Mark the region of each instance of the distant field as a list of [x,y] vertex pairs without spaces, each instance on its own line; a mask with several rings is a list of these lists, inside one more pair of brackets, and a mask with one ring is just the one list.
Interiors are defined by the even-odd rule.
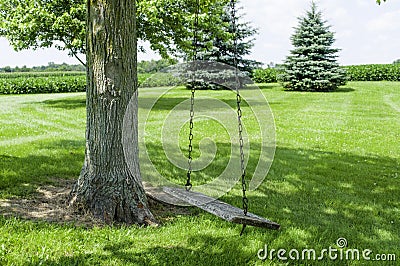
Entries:
[[[240,226],[228,223],[205,212],[194,210],[191,215],[173,214],[162,218],[163,226],[159,228],[120,227],[86,228],[78,226],[0,217],[0,265],[175,265],[289,265],[294,262],[275,259],[262,261],[257,258],[257,252],[267,245],[269,249],[314,249],[319,252],[330,247],[338,249],[337,240],[344,237],[348,242],[347,249],[372,250],[371,256],[378,254],[395,254],[400,261],[399,245],[400,241],[400,105],[399,82],[349,82],[348,85],[333,93],[315,93],[285,92],[277,83],[259,84],[272,109],[276,123],[277,147],[275,158],[270,171],[263,184],[255,192],[249,192],[250,211],[282,224],[280,232],[247,227],[245,236],[239,237]],[[0,199],[32,198],[40,186],[77,178],[83,162],[85,142],[85,93],[26,95],[0,95]],[[163,121],[175,106],[189,97],[187,89],[175,88],[156,103],[148,121],[147,150],[158,170],[176,182],[184,182],[185,171],[172,165],[165,156],[159,139]],[[219,148],[214,166],[207,167],[199,177],[203,182],[212,179],[226,164],[230,144],[225,127],[202,119],[196,125],[195,148],[199,146],[199,139],[212,136]],[[317,263],[313,260],[295,261],[296,265],[375,265],[375,261],[355,260],[348,261],[337,259],[333,261],[326,256]],[[234,108],[236,98],[229,90],[198,91],[196,97],[209,96],[220,99]],[[140,91],[139,110],[142,114],[148,107],[145,103],[157,93],[156,88],[145,88]],[[239,184],[221,199],[238,207],[241,203],[241,193]],[[256,126],[248,115],[251,109],[244,104],[243,109],[245,126],[249,132],[256,132]],[[187,148],[187,139],[184,131],[178,141],[183,151]],[[256,163],[252,154],[248,167],[251,173]],[[381,265],[397,265],[393,261]],[[182,110],[182,115],[188,115],[188,110]]]
[[[0,73],[0,94],[26,94],[49,93],[80,92],[86,91],[86,72],[74,72],[34,72]],[[141,84],[152,74],[138,74],[138,83]]]
[[69,71],[61,72],[63,71],[60,71],[56,72],[22,72],[0,73],[0,79],[3,78],[15,78],[26,77],[24,78],[33,77],[50,77],[69,76],[78,76],[85,75],[85,72],[77,71]]

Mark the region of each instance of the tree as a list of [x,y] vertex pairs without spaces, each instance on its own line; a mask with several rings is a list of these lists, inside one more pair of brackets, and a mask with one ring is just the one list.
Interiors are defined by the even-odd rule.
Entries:
[[[241,22],[244,16],[238,15],[238,8],[236,11],[235,26],[236,24],[236,34],[234,33],[233,24],[233,17],[232,17],[230,5],[226,4],[220,8],[224,11],[221,16],[221,22],[219,26],[221,30],[220,34],[214,35],[209,28],[199,28],[202,38],[199,45],[204,48],[199,52],[199,59],[215,61],[234,66],[234,61],[235,51],[238,64],[238,69],[243,72],[251,73],[253,69],[259,67],[263,64],[254,60],[244,58],[251,53],[251,49],[254,45],[254,36],[258,31],[252,26],[250,22]],[[236,38],[237,44],[235,48],[234,42],[234,38]]]
[[288,90],[311,91],[333,91],[339,86],[345,84],[346,80],[345,71],[339,65],[336,60],[339,49],[332,48],[334,41],[334,33],[329,30],[331,26],[325,26],[326,21],[322,20],[322,14],[317,9],[316,3],[312,2],[310,11],[308,11],[304,17],[299,17],[299,24],[291,38],[294,49],[290,51],[290,55],[286,59],[283,65],[283,74],[279,75],[279,79]]
[[[61,50],[68,50],[70,54],[76,56],[82,62],[77,55],[86,53],[85,40],[86,4],[84,0],[56,0],[52,1],[44,0],[0,0],[0,36],[6,37],[16,50],[32,48],[45,48],[53,46]],[[136,0],[137,6],[137,35],[140,40],[149,41],[152,49],[159,52],[162,57],[176,56],[181,54],[192,45],[188,40],[192,33],[193,16],[197,1],[191,0]],[[219,30],[221,10],[213,6],[220,6],[219,3],[226,4],[229,0],[201,0],[201,13],[208,12],[208,18],[202,17],[199,22],[213,21],[205,27],[214,28],[214,34]]]
[[83,65],[84,63],[78,56],[79,53],[85,53],[85,22],[86,12],[84,0],[54,0],[50,1],[44,0],[37,0],[33,1],[27,0],[0,0],[0,36],[6,37],[17,51],[23,49],[55,46],[57,49],[69,51],[70,55],[75,56]]
[[[175,45],[182,47],[189,45],[186,41],[180,41],[180,36],[186,36],[181,40],[187,40],[186,35],[191,33],[188,29],[193,20],[194,1],[164,0],[156,1],[150,0],[137,2],[149,8],[148,17],[143,19],[143,13],[136,14],[136,1],[126,0],[87,1],[87,18],[86,31],[83,27],[87,41],[87,48],[83,45],[75,46],[83,48],[87,58],[87,113],[85,161],[78,180],[71,193],[71,205],[89,211],[95,216],[108,223],[116,222],[146,224],[154,222],[154,218],[148,207],[147,201],[141,181],[139,168],[137,132],[138,123],[137,118],[137,33],[158,47],[161,54],[166,53]],[[31,47],[50,47],[60,36],[47,29],[42,24],[52,27],[57,19],[49,14],[34,16],[50,1],[44,0],[33,1],[31,6],[27,0],[0,0],[0,34],[8,37],[15,48],[20,49]],[[133,148],[131,163],[134,167],[132,172],[128,169],[122,146],[122,126],[124,114],[131,98],[135,104],[130,116]],[[157,17],[157,6],[161,3],[166,5],[170,3],[173,8],[165,8],[161,17]],[[202,0],[202,9],[210,8],[218,0]],[[147,32],[140,32],[141,26],[150,25],[168,25],[160,28],[144,27]],[[62,3],[57,4],[51,11],[63,11],[65,7]],[[140,26],[135,23],[137,17],[147,21]],[[71,11],[83,2],[71,2]],[[67,22],[63,29],[66,36],[70,33]],[[25,30],[24,34],[19,34],[18,29]],[[25,13],[31,20],[24,18]],[[15,8],[21,15],[15,14]],[[163,31],[168,31],[164,36]]]
[[138,71],[138,73],[155,73],[160,71],[168,67],[177,63],[179,62],[176,60],[169,60],[165,59],[155,60],[151,59],[153,60],[147,61],[143,60],[139,62],[138,63],[137,67]]
[[131,224],[148,224],[155,221],[153,216],[149,209],[145,193],[140,180],[137,134],[137,103],[132,111],[131,116],[133,137],[134,155],[132,159],[135,166],[132,173],[129,169],[124,154],[122,143],[122,130],[124,114],[131,98],[138,102],[136,62],[137,58],[136,19],[135,1],[127,0],[115,0],[93,1],[88,0],[87,49],[87,75],[88,79],[87,96],[87,116],[85,161],[78,180],[71,193],[71,205],[89,210],[92,214],[107,223],[120,222]]
[[12,68],[9,66],[5,66],[3,69],[4,72],[11,73],[12,72]]
[[[194,16],[197,6],[197,0],[138,0],[138,29],[139,39],[149,41],[152,49],[159,52],[164,59],[170,56],[179,57],[184,57],[192,52],[192,48]],[[223,8],[230,0],[200,0],[199,13],[199,28],[207,28],[213,36],[221,35],[221,16],[223,13]]]

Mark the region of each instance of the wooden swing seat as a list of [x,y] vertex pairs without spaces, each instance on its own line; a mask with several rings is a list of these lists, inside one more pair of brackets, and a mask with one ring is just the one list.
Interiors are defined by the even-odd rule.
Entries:
[[166,193],[170,195],[193,206],[197,207],[204,210],[225,220],[233,223],[277,230],[280,228],[280,225],[276,223],[264,218],[251,213],[244,214],[242,209],[236,207],[203,194],[197,192],[189,191],[179,188],[164,187],[163,190]]

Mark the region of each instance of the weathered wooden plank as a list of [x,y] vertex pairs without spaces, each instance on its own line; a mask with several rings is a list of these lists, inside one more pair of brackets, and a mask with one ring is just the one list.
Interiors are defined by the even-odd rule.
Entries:
[[147,196],[157,201],[165,204],[169,204],[175,206],[180,206],[182,207],[187,206],[191,206],[188,203],[172,195],[165,192],[161,186],[154,186],[147,182],[142,182]]
[[236,207],[215,199],[206,195],[200,193],[178,188],[164,187],[163,191],[179,199],[180,200],[202,209],[221,218],[230,222],[272,229],[279,229],[280,225],[276,223],[264,218],[251,213],[244,214],[242,209]]

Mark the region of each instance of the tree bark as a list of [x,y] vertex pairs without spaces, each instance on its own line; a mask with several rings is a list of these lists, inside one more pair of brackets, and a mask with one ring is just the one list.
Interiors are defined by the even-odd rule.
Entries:
[[[139,166],[139,156],[137,152],[134,153],[133,161],[135,170],[131,172],[125,160],[122,142],[122,131],[124,115],[128,104],[132,96],[137,102],[137,73],[136,68],[137,60],[136,19],[135,1],[129,0],[88,0],[87,5],[87,98],[86,102],[87,110],[86,144],[85,161],[80,175],[71,193],[71,205],[88,211],[106,223],[120,222],[130,224],[148,224],[156,221],[148,207],[146,196],[141,181]],[[132,131],[135,135],[133,144],[136,151],[138,146],[137,139],[137,114],[138,110],[137,105],[131,113],[132,124]]]

